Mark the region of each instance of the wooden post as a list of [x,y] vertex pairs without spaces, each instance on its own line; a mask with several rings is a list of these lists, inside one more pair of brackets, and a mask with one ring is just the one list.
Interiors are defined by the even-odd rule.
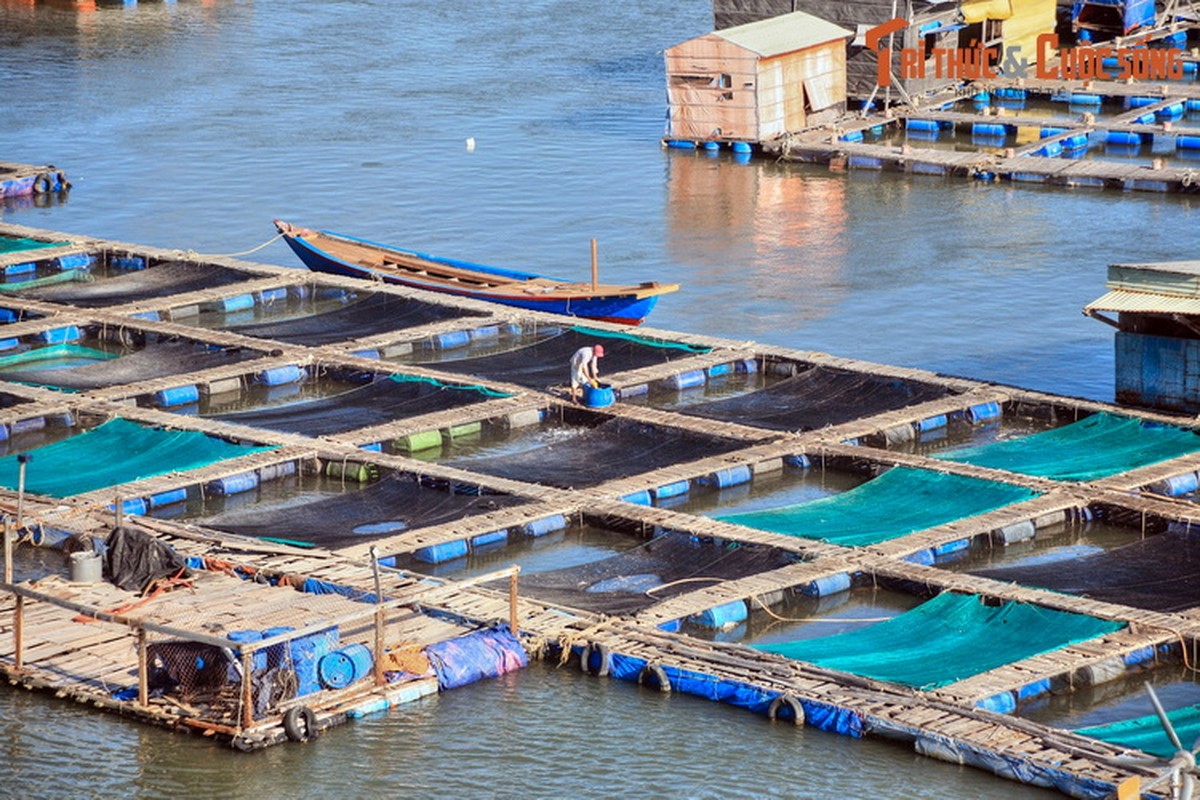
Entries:
[[375,686],[380,687],[386,683],[383,663],[384,653],[385,609],[381,606],[376,609],[375,620],[375,646],[374,669],[374,680]]
[[14,645],[14,654],[15,668],[18,672],[23,669],[23,615],[24,597],[17,594],[14,611],[13,637]]
[[252,689],[253,659],[254,653],[249,650],[243,649],[241,654],[242,670],[242,730],[250,728],[253,723],[253,694]]
[[510,630],[514,637],[519,634],[518,619],[518,576],[520,569],[519,565],[514,565],[510,577],[509,595],[510,617]]
[[148,706],[148,697],[149,687],[147,639],[146,629],[139,625],[136,629],[138,653],[138,704],[144,708]]
[[3,543],[4,567],[4,583],[11,585],[13,581],[12,550],[13,529],[11,519],[5,516],[3,533],[4,539]]
[[590,242],[591,246],[591,284],[593,292],[597,291],[598,285],[598,244],[596,238],[592,238]]
[[26,466],[28,462],[32,460],[32,456],[27,453],[17,454],[19,473],[18,478],[17,517],[16,524],[19,529],[23,524],[24,495],[26,478]]

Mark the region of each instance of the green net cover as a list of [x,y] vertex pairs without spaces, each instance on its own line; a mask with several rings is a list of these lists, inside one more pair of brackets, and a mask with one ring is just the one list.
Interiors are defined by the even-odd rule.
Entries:
[[26,366],[35,365],[39,369],[53,368],[47,362],[53,362],[53,366],[69,367],[119,358],[118,354],[84,346],[71,344],[55,344],[0,357],[0,370],[17,371]]
[[94,282],[94,277],[85,270],[74,269],[39,278],[0,283],[0,292],[9,293],[17,293],[27,290],[65,283],[82,282],[87,283]]
[[665,349],[677,349],[700,354],[711,352],[711,347],[680,342],[675,342],[642,336],[626,332],[606,331],[577,325],[571,327],[571,331],[586,336],[613,340],[618,339]]
[[1036,497],[1038,493],[1022,487],[980,479],[902,467],[896,467],[849,491],[812,501],[773,509],[718,516],[720,520],[786,535],[822,540],[845,546],[864,546],[908,535],[914,532],[997,509],[1004,506]]
[[[33,458],[26,466],[26,490],[32,493],[62,498],[171,472],[195,469],[235,457],[276,448],[240,446],[197,432],[167,430],[143,426],[123,419],[114,419],[83,433],[27,452]],[[19,476],[17,455],[0,458],[0,487],[17,489]]]
[[986,605],[980,596],[945,592],[919,606],[885,622],[845,633],[816,639],[754,646],[761,650],[859,676],[897,683],[924,690],[937,689],[1007,664],[1120,630],[1124,624],[1012,601],[996,606]]
[[58,242],[45,242],[23,237],[0,236],[0,254],[56,247],[63,246],[71,243],[66,241]]
[[1200,437],[1192,430],[1146,422],[1101,412],[1069,425],[1029,436],[936,454],[937,458],[1061,480],[1085,481],[1097,479],[1180,456],[1200,449]]
[[[1076,733],[1123,747],[1134,749],[1165,759],[1173,757],[1176,751],[1156,715],[1152,714],[1146,716],[1107,724],[1078,729]],[[1200,706],[1193,705],[1168,712],[1167,715],[1180,740],[1186,746],[1196,741],[1200,734]]]

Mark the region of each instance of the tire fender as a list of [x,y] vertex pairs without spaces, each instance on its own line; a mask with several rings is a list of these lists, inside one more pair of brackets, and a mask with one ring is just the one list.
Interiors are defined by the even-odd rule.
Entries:
[[[584,647],[581,654],[580,666],[583,672],[600,677],[605,677],[609,675],[611,664],[611,650],[606,644],[592,643]],[[599,665],[593,669],[591,663],[593,655],[599,656]]]
[[282,725],[287,736],[291,741],[304,742],[316,739],[319,735],[319,731],[315,713],[306,706],[294,706],[284,714]]
[[672,689],[669,678],[662,666],[652,663],[647,663],[638,674],[638,684],[643,686],[652,687],[657,686],[658,690],[663,693],[670,693]]
[[805,714],[801,703],[792,695],[785,693],[777,696],[772,700],[767,710],[767,715],[770,720],[790,721],[797,726],[802,726],[805,721]]

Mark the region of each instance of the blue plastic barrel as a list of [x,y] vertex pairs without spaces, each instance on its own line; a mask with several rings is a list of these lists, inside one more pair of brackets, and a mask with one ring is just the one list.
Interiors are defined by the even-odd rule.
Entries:
[[429,342],[432,347],[436,349],[455,349],[467,346],[470,341],[470,335],[468,331],[462,330],[458,331],[453,331],[435,335],[430,338]]
[[729,468],[718,470],[699,479],[700,485],[722,488],[738,485],[752,481],[752,469],[747,465],[739,465]]
[[490,340],[499,338],[501,328],[497,325],[490,325],[477,328],[468,332],[469,339],[474,340]]
[[284,365],[257,372],[254,379],[259,383],[268,386],[279,386],[302,382],[306,376],[305,370],[297,365]]
[[1017,691],[1017,698],[1018,702],[1049,694],[1051,690],[1051,679],[1045,678],[1019,687]]
[[756,374],[759,370],[759,363],[757,359],[751,358],[746,359],[741,359],[733,363],[735,373]]
[[[240,643],[261,641],[264,635],[258,630],[235,630],[227,633],[226,637],[233,642]],[[263,650],[258,650],[252,655],[251,668],[254,672],[266,669],[267,665],[267,653]],[[227,679],[232,682],[240,681],[240,670],[232,664],[228,664]],[[241,655],[240,650],[234,648],[235,655],[240,660]]]
[[920,420],[917,424],[917,429],[922,432],[926,432],[946,427],[947,425],[947,417],[944,413]]
[[13,436],[32,431],[46,428],[46,421],[44,417],[39,416],[13,421],[10,425],[10,431]]
[[156,406],[164,408],[169,408],[198,402],[200,394],[197,385],[186,385],[162,390],[155,392],[153,396],[153,401]]
[[1131,109],[1135,108],[1139,108],[1155,104],[1160,101],[1160,98],[1145,96],[1132,96],[1126,99],[1126,107]]
[[318,669],[320,683],[327,689],[342,689],[369,675],[372,671],[373,659],[370,649],[361,644],[352,644],[328,653],[320,658]]
[[1006,714],[1011,713],[1016,710],[1016,699],[1014,693],[1010,691],[1006,691],[977,701],[976,706],[997,713]]
[[1140,134],[1121,131],[1106,131],[1105,143],[1126,146],[1140,146],[1141,142]]
[[[22,319],[23,312],[14,309],[0,308],[0,324],[8,324]],[[16,346],[16,339],[6,340],[14,342],[14,344],[4,349],[10,349]]]
[[289,652],[298,683],[297,695],[311,694],[322,689],[318,674],[318,663],[323,656],[335,649],[339,639],[339,629],[335,626],[326,630],[293,639],[289,644]]
[[796,468],[803,469],[807,469],[811,467],[812,463],[810,458],[804,454],[785,455],[783,460],[786,465]]
[[187,488],[179,488],[177,489],[169,490],[152,495],[147,498],[147,504],[150,509],[155,509],[187,500]]
[[908,555],[904,556],[902,560],[910,563],[931,566],[935,563],[935,558],[932,549],[928,548],[924,548]]
[[528,522],[522,526],[522,531],[525,535],[533,537],[539,537],[556,531],[565,529],[567,526],[567,520],[565,515],[560,514]]
[[253,490],[259,485],[259,475],[253,471],[249,471],[216,479],[207,483],[205,487],[208,493],[217,496],[227,496]]
[[839,137],[840,141],[851,142],[857,142],[862,141],[863,135],[861,131],[851,131],[843,134]]
[[[288,666],[285,656],[288,652],[288,642],[262,648],[265,654],[267,668],[271,669],[283,666]],[[290,626],[275,626],[262,630],[262,639],[268,639],[291,632],[295,629]]]
[[1015,99],[1024,100],[1027,96],[1027,92],[1025,89],[1017,88],[1002,87],[996,89],[994,93],[996,97],[1006,99]]
[[55,328],[37,333],[37,339],[42,342],[51,344],[78,341],[81,337],[81,333],[78,327],[73,325],[60,328]]
[[636,492],[622,496],[621,499],[627,502],[635,504],[647,506],[652,505],[651,493],[647,490],[641,490]]
[[846,572],[841,572],[819,578],[802,587],[802,593],[809,596],[823,597],[849,590],[851,583],[851,575]]
[[1184,113],[1184,103],[1178,102],[1159,109],[1155,113],[1156,118],[1160,120],[1173,120],[1181,118]]
[[257,293],[258,301],[263,304],[267,304],[286,300],[288,292],[287,288],[281,287],[282,288],[269,289],[263,290]]
[[973,102],[980,104],[989,104],[991,100],[991,96],[989,92],[985,91],[981,91],[976,93],[973,97]]
[[58,257],[52,261],[52,265],[63,271],[74,269],[89,269],[94,262],[94,256],[90,254],[73,254]]
[[1196,472],[1189,472],[1178,475],[1172,476],[1165,479],[1153,482],[1147,487],[1151,492],[1172,497],[1177,497],[1195,492],[1200,486],[1200,479]]
[[1176,147],[1182,149],[1200,149],[1200,136],[1179,136],[1176,140]]
[[147,267],[146,258],[139,256],[118,256],[110,258],[110,266],[116,269],[127,270],[141,270]]
[[1059,127],[1041,127],[1039,133],[1039,138],[1047,138],[1065,133],[1068,129]]
[[688,621],[703,627],[719,629],[730,627],[746,620],[748,615],[748,610],[744,601],[736,600],[706,610],[700,613],[688,617]]
[[1200,111],[1200,98],[1190,98],[1186,100],[1185,106],[1187,111],[1191,112]]
[[710,366],[706,371],[708,377],[710,378],[718,377],[729,374],[733,368],[732,364],[727,363]]
[[1089,140],[1087,133],[1077,133],[1060,140],[1060,142],[1064,149],[1071,150],[1077,150],[1086,148]]
[[1057,141],[1053,141],[1045,144],[1037,151],[1033,154],[1046,157],[1055,158],[1060,157],[1063,152],[1063,147],[1061,143]]
[[704,144],[704,149],[710,151],[715,151],[720,149],[720,143],[716,141],[706,141]]
[[906,129],[910,131],[934,132],[940,130],[939,122],[933,120],[909,118],[906,121]]
[[972,136],[989,137],[1007,137],[1007,129],[1003,124],[974,122],[972,125]]
[[[147,510],[147,501],[143,498],[129,498],[122,501],[122,513],[130,516],[145,515]],[[109,510],[115,510],[115,504],[109,504]]]
[[674,375],[666,379],[666,383],[672,388],[679,390],[701,386],[705,384],[707,380],[704,370],[693,370]]
[[657,487],[653,491],[654,499],[659,499],[680,496],[688,493],[690,488],[690,482],[686,480],[682,480]]
[[615,397],[613,389],[609,384],[602,383],[598,386],[584,385],[582,388],[582,401],[585,406],[591,408],[602,408],[610,406],[615,402]]
[[427,563],[442,563],[467,556],[468,550],[467,539],[458,539],[452,541],[435,544],[418,549],[413,554],[414,559]]
[[683,140],[667,140],[666,145],[668,147],[678,149],[696,149],[697,143],[693,141]]
[[255,297],[251,294],[242,294],[212,302],[211,307],[215,310],[227,312],[241,311],[250,309],[255,306]]
[[750,144],[746,142],[732,142],[732,148],[733,152],[739,154],[748,154],[752,152],[752,148]]
[[1071,93],[1069,97],[1069,105],[1095,106],[1102,105],[1103,99],[1100,95],[1089,93]]
[[3,268],[3,274],[7,276],[20,275],[36,271],[36,264],[32,262],[8,265]]
[[495,531],[489,532],[477,535],[470,539],[470,547],[475,549],[492,545],[507,543],[509,533],[507,529],[502,529]]
[[940,557],[967,550],[970,546],[970,539],[964,538],[951,541],[934,547],[933,551],[935,558]]

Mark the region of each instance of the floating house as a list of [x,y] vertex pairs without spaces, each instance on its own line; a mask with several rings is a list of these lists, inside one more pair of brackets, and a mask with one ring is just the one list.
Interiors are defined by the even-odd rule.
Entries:
[[760,143],[832,118],[845,111],[846,87],[845,43],[854,33],[800,11],[711,33],[667,49],[665,55],[669,108],[667,139],[697,142],[741,142]]
[[1109,266],[1106,294],[1086,306],[1084,313],[1116,328],[1115,349],[1116,401],[1123,404],[1194,413],[1200,412],[1200,322],[1200,260],[1166,263],[1138,264],[1117,264]]
[[[1055,30],[1056,0],[906,0],[894,3],[889,0],[771,0],[750,5],[741,0],[713,0],[714,18],[718,31],[728,25],[739,25],[791,11],[802,10],[857,33],[847,46],[847,96],[862,99],[878,96],[878,54],[867,46],[865,33],[870,29],[899,16],[909,23],[889,41],[893,54],[893,87],[910,95],[937,91],[959,83],[959,79],[943,70],[939,75],[937,51],[983,46],[999,48],[1005,55],[1015,46],[1015,54],[1031,65],[1036,61],[1036,36]],[[919,53],[925,68],[923,77],[903,76],[901,68],[901,50]]]

